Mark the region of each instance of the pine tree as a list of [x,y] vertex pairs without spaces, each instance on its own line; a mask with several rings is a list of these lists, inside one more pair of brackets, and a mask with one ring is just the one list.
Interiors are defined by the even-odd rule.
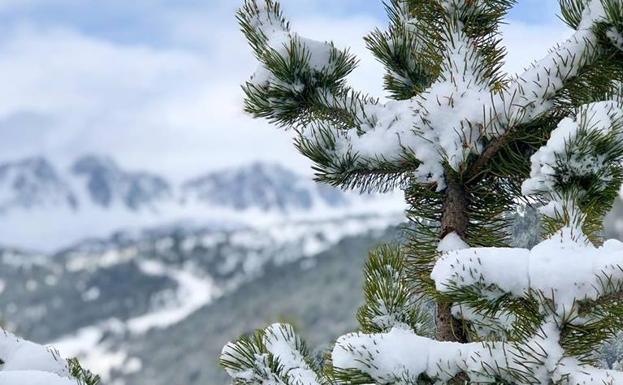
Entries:
[[[246,0],[237,17],[261,67],[244,86],[246,112],[296,132],[295,146],[314,163],[317,180],[346,189],[381,192],[401,187],[408,203],[409,241],[403,246],[385,246],[371,252],[364,274],[365,304],[357,314],[360,331],[340,337],[323,366],[317,364],[291,326],[276,324],[225,346],[220,361],[237,384],[483,384],[623,384],[623,373],[598,368],[597,348],[623,328],[623,242],[601,239],[603,218],[612,205],[623,180],[623,0],[560,0],[561,17],[573,30],[572,36],[517,77],[502,72],[505,53],[498,29],[515,0],[392,0],[385,2],[390,27],[370,33],[365,40],[372,53],[386,68],[384,83],[391,100],[384,102],[348,87],[347,78],[358,63],[348,50],[301,37],[291,28],[278,3],[272,0]],[[523,205],[540,208],[543,241],[530,250],[510,247],[511,215]],[[435,302],[434,320],[429,319],[424,300]]]

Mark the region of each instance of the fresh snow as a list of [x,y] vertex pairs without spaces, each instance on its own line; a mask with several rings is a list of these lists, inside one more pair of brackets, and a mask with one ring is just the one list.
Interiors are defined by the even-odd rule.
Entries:
[[[98,325],[89,326],[49,344],[66,356],[78,356],[85,367],[108,379],[113,370],[130,371],[138,362],[123,349],[113,345],[106,337],[110,335],[122,337],[129,333],[135,335],[143,335],[153,328],[164,328],[181,322],[198,310],[226,292],[230,292],[246,281],[260,274],[266,263],[274,263],[279,265],[297,260],[313,261],[313,257],[330,248],[346,237],[381,231],[398,224],[404,219],[400,212],[381,216],[355,216],[332,220],[311,220],[296,222],[283,222],[265,227],[233,229],[228,232],[213,231],[206,234],[190,235],[184,243],[188,248],[196,245],[213,246],[226,236],[230,246],[256,249],[281,250],[264,254],[258,253],[247,256],[243,263],[243,274],[222,286],[217,286],[209,275],[197,274],[191,264],[181,268],[170,266],[156,260],[142,258],[135,245],[94,254],[79,250],[67,260],[67,268],[73,271],[94,270],[135,261],[143,273],[154,276],[164,276],[178,283],[173,299],[145,314],[125,321],[109,320]],[[170,245],[170,239],[164,238],[155,246],[164,250]],[[226,260],[234,266],[240,261],[233,255]],[[294,252],[288,252],[288,248],[293,248]]]
[[478,286],[493,297],[506,293],[510,293],[517,298],[532,294],[536,294],[552,301],[558,316],[563,317],[577,311],[578,302],[585,300],[595,300],[608,293],[603,283],[611,279],[613,284],[623,284],[623,243],[616,240],[607,240],[602,247],[594,247],[578,229],[567,227],[530,250],[517,248],[474,248],[450,252],[440,257],[433,270],[431,276],[440,292],[446,292],[473,286]]
[[6,214],[0,222],[0,243],[6,246],[36,250],[47,253],[56,251],[74,244],[86,238],[105,238],[120,232],[138,232],[142,230],[169,225],[174,226],[185,225],[197,227],[207,226],[222,229],[248,227],[262,227],[275,226],[281,223],[306,219],[335,219],[351,215],[374,213],[399,212],[406,207],[397,194],[383,197],[374,197],[346,196],[350,203],[344,207],[333,207],[317,202],[312,209],[296,209],[286,212],[266,211],[254,208],[239,210],[201,202],[188,202],[182,205],[177,202],[162,202],[157,212],[149,211],[130,211],[121,207],[112,207],[108,209],[96,207],[83,207],[77,211],[61,208],[55,208],[27,211],[16,211]]
[[0,366],[0,385],[78,385],[76,380],[70,378],[67,362],[63,359],[54,351],[28,341],[22,340],[6,331],[0,330],[0,358],[3,362]]
[[390,384],[398,382],[416,383],[419,376],[425,374],[442,384],[462,372],[469,374],[471,381],[484,384],[495,384],[498,377],[519,385],[547,385],[553,382],[562,385],[617,385],[623,382],[623,373],[604,370],[582,365],[577,360],[563,356],[563,351],[559,344],[559,331],[554,322],[543,324],[539,333],[523,344],[517,344],[500,342],[468,343],[441,342],[419,336],[406,328],[396,327],[386,333],[374,334],[352,333],[338,339],[332,353],[332,364],[338,370],[359,370],[367,374],[380,384]]
[[[254,364],[259,368],[255,370],[248,368],[238,370],[227,368],[228,374],[236,380],[247,383],[280,384],[287,383],[303,385],[318,385],[322,383],[315,372],[309,366],[301,352],[298,350],[296,337],[293,328],[288,325],[274,324],[265,329],[262,342],[268,353],[278,360],[281,365],[281,373],[285,378],[280,378],[270,367],[268,355],[256,355]],[[234,358],[245,360],[237,353],[237,343],[228,343],[222,350],[221,357],[229,359]]]
[[127,327],[132,333],[139,334],[143,334],[149,330],[155,328],[165,328],[175,324],[186,318],[202,307],[206,305],[220,295],[220,289],[218,289],[209,277],[199,277],[187,271],[173,268],[157,261],[140,261],[139,266],[142,271],[149,275],[168,277],[177,283],[176,303],[145,315],[134,318],[127,321]]
[[617,47],[619,50],[623,51],[623,34],[619,32],[614,28],[612,28],[607,31],[607,36],[616,48]]
[[[469,375],[471,382],[494,383],[501,379],[520,385],[559,385],[623,384],[623,373],[597,369],[566,355],[561,343],[561,326],[577,315],[582,301],[598,299],[609,294],[608,282],[616,288],[623,286],[623,242],[609,241],[598,247],[593,245],[578,227],[567,226],[532,249],[490,248],[471,248],[455,233],[448,234],[437,246],[440,254],[431,275],[439,292],[451,294],[456,290],[472,288],[486,299],[493,300],[508,293],[516,297],[533,296],[540,303],[543,322],[533,336],[521,341],[474,343],[439,342],[418,335],[404,325],[396,326],[386,333],[375,334],[353,333],[339,338],[332,351],[332,365],[338,371],[357,370],[371,377],[370,384],[418,383],[422,374],[430,377],[434,383],[444,383],[463,371]],[[409,100],[391,101],[383,104],[369,99],[355,99],[323,89],[305,90],[295,81],[279,79],[263,67],[253,80],[256,87],[290,89],[294,93],[315,92],[327,107],[352,107],[355,120],[351,127],[331,127],[331,119],[317,126],[299,128],[304,140],[314,144],[336,159],[351,158],[370,169],[379,161],[401,163],[405,157],[415,157],[420,162],[413,175],[422,183],[434,183],[439,191],[445,189],[445,164],[460,172],[469,156],[481,154],[485,146],[516,127],[529,124],[551,111],[556,98],[567,82],[598,57],[600,44],[595,27],[597,23],[610,22],[602,0],[587,0],[580,24],[572,36],[522,73],[498,87],[483,77],[483,61],[476,49],[478,42],[469,37],[456,14],[458,6],[487,7],[487,1],[440,0],[441,5],[452,19],[440,51],[444,55],[441,75],[427,90]],[[531,177],[523,186],[525,194],[556,193],[555,178],[595,173],[606,160],[598,155],[573,157],[573,143],[585,131],[605,133],[622,128],[621,104],[611,101],[584,105],[575,116],[562,120],[548,142],[532,159]],[[253,356],[250,369],[229,371],[236,382],[319,384],[319,380],[305,366],[295,345],[281,326],[273,325],[266,332],[282,331],[277,348],[268,343],[267,354]],[[310,56],[310,63],[300,70],[310,73],[330,72],[333,57],[326,52],[332,48],[328,43],[312,43],[290,31],[289,26],[261,6],[253,26],[264,34],[269,49],[287,59],[289,46],[299,45]],[[466,319],[486,322],[488,316],[456,305],[452,311]],[[284,366],[287,379],[277,378],[267,364],[271,356]],[[618,31],[611,29],[605,32],[615,46],[621,48],[623,39]],[[227,344],[222,355],[237,358],[236,344]],[[508,325],[516,320],[504,314],[495,322]],[[559,176],[560,162],[566,162],[567,174]],[[335,138],[325,141],[327,127]],[[566,203],[558,199],[547,208]],[[573,322],[580,323],[586,321],[576,316]]]
[[111,347],[104,339],[105,334],[110,333],[117,335],[122,335],[127,332],[134,334],[142,335],[155,328],[165,328],[183,320],[220,295],[221,290],[215,286],[209,277],[199,277],[188,271],[180,269],[176,269],[157,261],[145,260],[139,262],[139,268],[146,274],[154,276],[165,276],[177,282],[177,288],[174,301],[145,314],[122,322],[118,320],[110,320],[98,326],[89,326],[78,331],[73,335],[64,337],[49,344],[65,356],[72,357],[79,357],[83,365],[108,380],[113,369],[131,370],[131,365],[136,366],[136,359],[128,356],[126,352]]
[[52,348],[57,350],[63,355],[69,357],[79,357],[82,366],[101,376],[103,380],[108,380],[112,370],[120,368],[128,361],[128,354],[124,351],[110,349],[104,339],[105,334],[110,332],[117,333],[123,329],[123,325],[114,320],[110,320],[99,326],[94,326],[86,327],[77,331],[74,335],[62,338],[49,344]]
[[[355,156],[358,162],[365,164],[379,160],[399,162],[407,155],[415,154],[420,163],[415,174],[422,183],[436,183],[439,191],[445,187],[444,161],[458,171],[469,155],[481,153],[485,143],[502,135],[513,127],[530,122],[550,110],[555,95],[560,91],[567,80],[575,76],[584,64],[590,63],[597,49],[597,37],[592,28],[595,23],[604,19],[605,13],[600,0],[590,0],[581,25],[571,38],[558,46],[546,57],[534,64],[522,74],[510,80],[506,90],[493,90],[483,75],[483,60],[474,48],[478,44],[463,31],[463,26],[458,22],[446,35],[442,72],[438,79],[423,93],[409,100],[391,101],[383,104],[368,100],[354,100],[348,97],[334,95],[323,89],[316,90],[328,106],[353,106],[358,122],[350,130],[334,129],[335,145],[324,149],[337,158]],[[306,70],[313,73],[319,71],[330,72],[335,55],[328,55],[334,48],[328,43],[315,42],[301,38],[265,7],[260,6],[251,25],[263,33],[268,47],[285,58],[290,54],[288,47],[292,44],[298,44],[311,59]],[[299,85],[278,79],[263,66],[250,82],[257,87],[290,87],[296,92],[303,92]],[[323,137],[318,127],[303,127],[301,131],[305,139],[322,147],[327,147],[317,139]],[[455,1],[443,1],[444,6],[449,13],[454,13]],[[610,34],[616,43],[619,36]]]
[[[531,158],[531,171],[530,178],[523,183],[522,192],[526,195],[541,193],[553,193],[555,189],[555,184],[558,178],[565,180],[573,176],[588,176],[604,169],[606,159],[598,154],[581,152],[576,149],[576,139],[591,132],[606,135],[615,130],[621,132],[620,136],[623,141],[623,104],[617,101],[607,101],[588,104],[581,107],[575,117],[563,119],[552,132],[547,144],[539,149]],[[606,184],[609,180],[609,176],[604,176],[602,179]],[[565,174],[559,175],[562,167]]]
[[303,385],[313,385],[319,382],[316,373],[310,368],[302,354],[297,349],[294,331],[291,326],[287,326],[275,324],[265,330],[264,344],[269,352],[278,359],[291,382]]
[[443,253],[452,251],[466,249],[470,246],[455,232],[451,232],[442,239],[439,243],[437,249],[438,251]]
[[[278,164],[255,163],[247,166],[214,171],[179,184],[170,184],[157,175],[125,171],[110,160],[98,160],[97,172],[86,179],[105,178],[101,185],[93,185],[76,174],[57,171],[58,167],[42,159],[34,158],[0,165],[0,242],[3,246],[52,253],[88,238],[105,238],[119,232],[138,232],[143,229],[165,226],[199,226],[225,229],[234,227],[257,226],[307,218],[335,218],[348,215],[401,210],[405,206],[398,193],[381,196],[367,196],[343,192],[315,182],[310,177],[297,174]],[[148,185],[155,179],[170,187],[167,194],[160,194]],[[105,206],[107,190],[113,190]],[[28,189],[28,194],[22,194],[20,188]]]

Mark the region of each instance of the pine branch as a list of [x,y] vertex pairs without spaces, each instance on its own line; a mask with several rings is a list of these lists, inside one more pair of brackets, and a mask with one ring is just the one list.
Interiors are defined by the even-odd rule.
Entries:
[[77,358],[72,358],[67,361],[68,363],[69,369],[71,376],[77,380],[79,385],[96,385],[100,384],[101,378],[97,375],[95,375],[81,366]]
[[[256,117],[265,118],[279,126],[294,128],[298,134],[297,146],[301,152],[315,162],[319,178],[338,186],[373,189],[383,183],[373,183],[376,177],[383,174],[395,174],[396,180],[418,162],[412,150],[403,145],[401,136],[413,136],[411,125],[405,125],[408,110],[407,106],[397,102],[384,105],[373,99],[352,90],[345,83],[345,77],[355,68],[356,60],[346,51],[340,51],[330,43],[321,43],[300,37],[291,31],[289,24],[285,19],[278,4],[268,0],[261,6],[254,0],[248,0],[237,15],[243,30],[261,64],[261,68],[243,88],[246,95],[245,110]],[[382,182],[394,178],[380,178]]]
[[358,310],[357,317],[364,332],[370,333],[387,331],[396,326],[406,327],[421,335],[431,335],[434,327],[424,301],[419,300],[411,288],[407,279],[407,260],[400,247],[385,245],[370,252],[368,261],[364,269],[364,291],[366,303]]
[[220,363],[227,371],[237,385],[261,385],[266,384],[293,385],[328,385],[330,380],[322,376],[319,371],[314,365],[305,344],[295,333],[292,327],[288,325],[274,324],[249,336],[243,336],[238,341],[229,343],[224,347],[220,357]]

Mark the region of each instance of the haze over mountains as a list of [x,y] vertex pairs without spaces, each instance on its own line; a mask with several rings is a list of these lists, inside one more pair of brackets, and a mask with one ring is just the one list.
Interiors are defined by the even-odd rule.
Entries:
[[318,184],[279,165],[258,163],[243,167],[206,173],[176,184],[157,174],[127,170],[108,157],[90,155],[77,158],[68,169],[62,169],[41,156],[4,163],[0,167],[0,244],[24,248],[49,251],[67,246],[86,237],[105,237],[118,230],[134,230],[182,221],[225,226],[274,222],[285,218],[334,216],[389,207],[393,209],[400,207],[399,200],[373,198],[344,193],[328,186]]

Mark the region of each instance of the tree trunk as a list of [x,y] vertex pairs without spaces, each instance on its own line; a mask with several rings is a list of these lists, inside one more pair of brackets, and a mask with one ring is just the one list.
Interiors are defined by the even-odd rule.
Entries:
[[[465,240],[465,237],[469,221],[467,214],[467,200],[465,190],[461,184],[455,180],[449,180],[446,192],[441,223],[441,228],[440,239],[453,232]],[[452,303],[438,302],[436,316],[436,336],[438,341],[444,341],[467,342],[467,337],[461,322],[457,320],[451,314]]]

